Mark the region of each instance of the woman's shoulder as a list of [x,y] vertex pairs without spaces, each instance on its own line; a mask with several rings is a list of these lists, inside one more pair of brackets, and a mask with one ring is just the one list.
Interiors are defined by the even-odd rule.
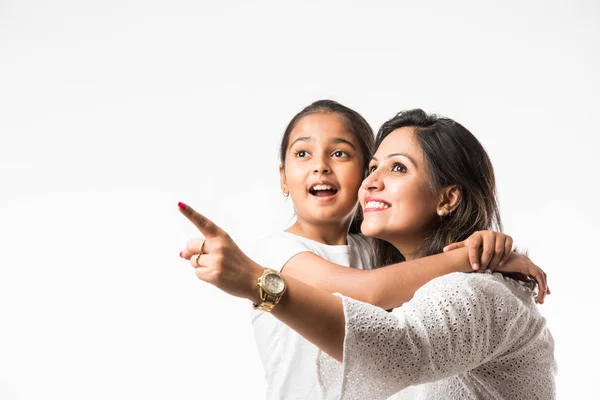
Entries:
[[427,291],[444,292],[456,294],[462,296],[467,296],[475,298],[490,299],[496,296],[505,297],[513,297],[517,298],[525,305],[534,304],[535,292],[526,284],[504,276],[498,272],[493,273],[489,272],[481,273],[467,273],[455,272],[436,278],[421,288]]

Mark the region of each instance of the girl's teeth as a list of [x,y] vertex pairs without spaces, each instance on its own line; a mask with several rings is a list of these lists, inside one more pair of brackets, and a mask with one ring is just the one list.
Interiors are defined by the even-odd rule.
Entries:
[[313,190],[332,190],[333,188],[331,186],[327,185],[315,185],[314,187],[313,185]]

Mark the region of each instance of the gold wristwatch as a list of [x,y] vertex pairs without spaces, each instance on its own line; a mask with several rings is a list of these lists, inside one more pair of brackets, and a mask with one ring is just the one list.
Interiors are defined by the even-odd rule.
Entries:
[[258,284],[260,296],[262,303],[259,305],[253,303],[253,309],[269,312],[280,300],[286,289],[285,281],[280,273],[271,269],[265,269],[261,277],[258,278]]

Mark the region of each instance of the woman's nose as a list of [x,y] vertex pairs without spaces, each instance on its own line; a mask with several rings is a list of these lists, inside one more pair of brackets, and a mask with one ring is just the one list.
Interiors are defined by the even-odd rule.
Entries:
[[371,173],[363,180],[362,185],[363,189],[368,191],[375,190],[381,190],[383,187],[383,183],[379,174],[377,171],[375,171]]

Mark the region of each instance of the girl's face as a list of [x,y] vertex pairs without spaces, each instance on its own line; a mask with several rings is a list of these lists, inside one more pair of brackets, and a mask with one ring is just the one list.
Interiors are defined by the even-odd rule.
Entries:
[[286,153],[285,165],[280,167],[281,183],[283,191],[288,191],[292,199],[298,219],[317,225],[332,223],[350,223],[358,202],[357,193],[363,177],[364,158],[358,141],[346,127],[343,117],[335,113],[307,115],[300,120],[290,134],[289,143]]
[[360,229],[365,235],[379,238],[395,244],[400,239],[417,247],[429,235],[435,218],[439,218],[437,210],[440,200],[430,189],[428,167],[413,128],[403,127],[393,131],[383,140],[369,164],[369,174],[360,187],[359,197],[364,213],[364,219]]

